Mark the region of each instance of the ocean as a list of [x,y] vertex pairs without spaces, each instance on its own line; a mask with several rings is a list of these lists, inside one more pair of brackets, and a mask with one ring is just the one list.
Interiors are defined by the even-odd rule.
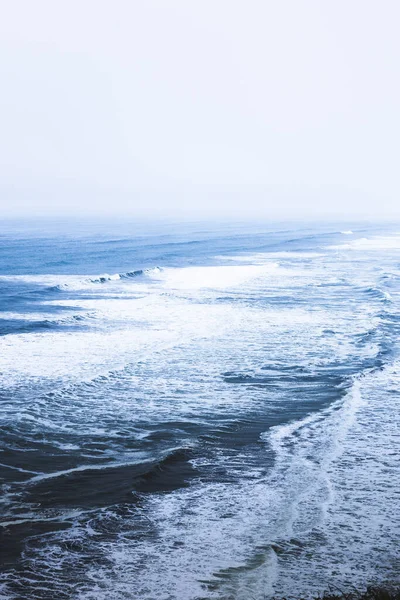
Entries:
[[262,600],[269,597],[308,597],[330,589],[345,592],[374,583],[400,580],[399,384],[400,380],[400,225],[311,223],[197,224],[113,222],[48,222],[3,221],[0,233],[0,390],[1,563],[0,592],[1,599],[148,600]]

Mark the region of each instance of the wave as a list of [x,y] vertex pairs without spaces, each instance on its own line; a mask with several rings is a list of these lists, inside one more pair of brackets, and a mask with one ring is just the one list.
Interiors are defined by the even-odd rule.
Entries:
[[92,283],[106,283],[110,281],[117,281],[123,279],[130,279],[142,276],[155,274],[161,272],[162,268],[157,266],[152,268],[146,269],[141,269],[130,271],[123,273],[112,274],[112,275],[107,274],[101,275],[95,278],[88,280]]
[[370,238],[364,237],[352,240],[351,242],[343,244],[339,244],[327,246],[327,249],[336,250],[348,250],[371,251],[379,251],[390,250],[395,251],[400,250],[400,237],[397,233],[396,235],[376,236]]
[[[46,290],[56,292],[83,287],[93,284],[104,284],[115,281],[126,280],[132,279],[145,276],[151,276],[163,271],[162,267],[156,266],[155,267],[135,270],[119,273],[110,274],[106,273],[91,277],[68,275],[61,281],[48,286]],[[31,277],[21,276],[25,281],[29,281]],[[38,282],[38,278],[36,276],[33,281]],[[56,280],[60,278],[55,275]],[[16,280],[18,277],[14,277]]]
[[[20,484],[24,489],[23,494],[28,502],[39,503],[42,508],[73,507],[82,508],[108,506],[118,503],[133,502],[135,494],[141,493],[170,491],[186,487],[196,471],[190,460],[193,455],[193,450],[187,446],[170,449],[157,459],[150,459],[140,452],[136,461],[113,462],[100,464],[89,464],[50,473],[39,474]],[[58,484],[54,484],[54,480],[58,480]],[[75,490],[80,490],[78,495]]]
[[389,292],[385,291],[380,288],[376,287],[370,287],[365,289],[365,293],[372,297],[378,298],[384,302],[390,302],[392,301],[392,297]]
[[76,314],[56,319],[45,318],[43,319],[30,319],[29,315],[22,314],[0,319],[0,337],[13,334],[37,333],[49,330],[64,329],[74,329],[78,327],[81,330],[88,327],[90,320],[95,319],[95,314],[88,312],[84,314]]

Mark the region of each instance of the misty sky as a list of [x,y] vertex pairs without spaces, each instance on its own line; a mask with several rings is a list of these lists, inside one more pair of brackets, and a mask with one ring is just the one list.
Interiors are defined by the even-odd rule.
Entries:
[[399,149],[400,143],[400,35],[400,3],[390,0],[0,0],[0,206],[2,215],[59,214],[126,214],[151,216],[216,217],[381,216],[400,215]]

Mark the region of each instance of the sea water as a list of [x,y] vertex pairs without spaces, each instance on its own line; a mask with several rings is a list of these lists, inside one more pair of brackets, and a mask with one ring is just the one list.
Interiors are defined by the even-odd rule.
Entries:
[[254,599],[315,595],[329,589],[345,591],[371,584],[399,579],[399,436],[400,226],[277,223],[251,224],[98,223],[38,222],[4,222],[0,234],[0,352],[1,598],[14,599],[139,600]]

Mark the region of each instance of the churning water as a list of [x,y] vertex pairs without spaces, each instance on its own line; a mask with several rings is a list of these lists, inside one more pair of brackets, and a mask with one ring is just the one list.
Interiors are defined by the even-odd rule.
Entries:
[[343,589],[399,578],[399,429],[400,235],[395,228],[312,226],[139,226],[126,224],[74,227],[74,235],[50,225],[37,227],[9,224],[0,236],[0,399],[1,437],[0,442],[2,575],[0,597],[10,599],[143,600],[262,599],[270,595],[293,596],[316,594],[331,587]]

